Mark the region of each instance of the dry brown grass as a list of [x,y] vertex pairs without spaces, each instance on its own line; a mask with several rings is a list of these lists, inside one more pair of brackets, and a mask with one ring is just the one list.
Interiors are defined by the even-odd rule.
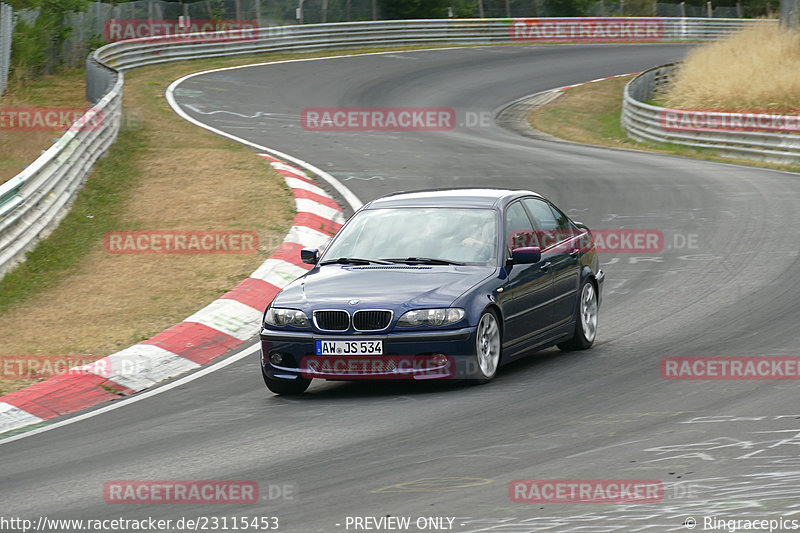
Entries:
[[[259,249],[257,254],[183,255],[112,255],[105,252],[102,241],[85,243],[89,250],[75,270],[56,284],[8,308],[0,317],[0,357],[50,355],[100,357],[153,336],[213,301],[255,270],[281,242],[294,216],[294,202],[282,178],[252,151],[185,122],[171,111],[162,96],[167,85],[182,74],[199,69],[185,65],[140,69],[126,74],[124,109],[135,116],[145,148],[135,162],[140,174],[121,207],[119,230],[148,229],[254,230],[259,236]],[[0,395],[33,383],[29,380],[0,380]]]
[[[37,107],[80,108],[88,108],[89,104],[85,97],[85,71],[73,71],[67,73],[49,76],[25,86],[14,84],[10,85],[0,99],[0,108],[33,108]],[[0,184],[16,175],[48,148],[62,135],[58,131],[10,131],[0,129]]]
[[691,51],[681,66],[664,100],[669,107],[692,109],[760,110],[765,109],[800,110],[800,32],[781,29],[775,26],[758,26],[749,28],[730,37],[702,46]]

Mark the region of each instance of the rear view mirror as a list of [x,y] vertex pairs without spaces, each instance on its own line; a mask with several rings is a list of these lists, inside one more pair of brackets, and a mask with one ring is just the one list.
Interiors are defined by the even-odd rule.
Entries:
[[539,247],[523,247],[519,248],[515,248],[512,252],[512,261],[516,264],[533,264],[538,263],[541,259],[541,251]]
[[302,262],[306,264],[316,265],[320,257],[318,249],[309,248],[301,249],[301,254],[300,252]]

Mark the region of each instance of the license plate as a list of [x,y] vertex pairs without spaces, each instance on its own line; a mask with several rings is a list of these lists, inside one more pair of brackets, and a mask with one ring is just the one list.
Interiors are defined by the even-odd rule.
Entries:
[[383,342],[380,340],[316,340],[316,355],[383,355]]

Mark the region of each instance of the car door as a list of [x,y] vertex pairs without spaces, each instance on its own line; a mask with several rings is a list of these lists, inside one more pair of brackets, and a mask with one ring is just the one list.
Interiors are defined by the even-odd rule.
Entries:
[[542,262],[548,263],[552,278],[552,322],[554,326],[570,320],[574,317],[580,278],[580,247],[578,243],[580,233],[563,213],[544,199],[536,198],[527,198],[522,201],[533,218],[540,241],[543,245]]
[[[532,337],[546,330],[552,323],[552,307],[547,302],[551,298],[552,276],[543,261],[535,264],[507,264],[506,269],[508,277],[504,286],[504,303],[503,308],[505,323],[504,340],[508,346]],[[518,200],[508,205],[504,213],[505,256],[510,259],[511,251],[514,247],[528,246],[538,246],[538,242],[532,222],[521,202]]]

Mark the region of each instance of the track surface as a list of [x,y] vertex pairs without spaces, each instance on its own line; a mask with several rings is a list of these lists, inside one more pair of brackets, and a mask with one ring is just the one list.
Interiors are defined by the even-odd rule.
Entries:
[[[454,107],[459,121],[494,113],[513,100],[541,90],[649,67],[683,57],[686,47],[664,45],[499,47],[412,52],[289,63],[211,73],[185,81],[175,95],[191,115],[227,132],[304,159],[333,174],[365,201],[390,191],[451,186],[525,187],[538,191],[593,228],[648,228],[663,231],[666,247],[661,253],[601,257],[608,275],[597,344],[587,353],[563,354],[550,349],[504,369],[490,386],[315,383],[304,398],[275,398],[263,388],[255,355],[173,390],[79,423],[1,445],[0,498],[3,516],[79,518],[175,518],[205,515],[278,516],[283,532],[345,531],[346,516],[456,516],[452,531],[682,531],[684,518],[704,519],[789,518],[800,511],[800,412],[795,381],[664,381],[658,371],[663,356],[797,355],[800,234],[792,229],[800,196],[800,181],[796,175],[655,155],[539,141],[514,135],[493,124],[429,133],[318,133],[300,129],[299,114],[304,107]],[[263,497],[259,504],[244,506],[107,505],[103,499],[103,483],[119,479],[237,479],[258,481]],[[661,479],[667,487],[663,502],[648,505],[510,503],[507,486],[512,479]],[[290,498],[269,499],[269,485],[290,484],[297,490]],[[697,248],[674,247],[693,234]]]

